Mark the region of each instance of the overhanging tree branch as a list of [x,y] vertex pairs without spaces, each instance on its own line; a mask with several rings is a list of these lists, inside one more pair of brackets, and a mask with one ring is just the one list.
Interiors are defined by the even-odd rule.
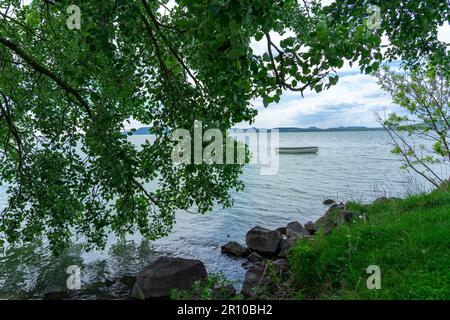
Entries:
[[38,72],[45,75],[51,79],[59,85],[63,89],[74,96],[84,108],[87,114],[92,118],[92,112],[90,107],[88,103],[83,98],[80,93],[64,80],[45,67],[45,66],[34,60],[32,56],[31,56],[23,50],[17,45],[4,37],[0,36],[0,43],[7,47],[28,63],[28,65]]
[[197,78],[185,63],[178,53],[170,44],[168,40],[162,32],[161,33],[160,27],[161,25],[152,11],[147,1],[145,0],[141,0],[147,14],[149,15],[152,22],[155,26],[156,31],[170,51],[175,58],[180,64],[185,71],[190,77],[201,92],[204,92],[203,87]]

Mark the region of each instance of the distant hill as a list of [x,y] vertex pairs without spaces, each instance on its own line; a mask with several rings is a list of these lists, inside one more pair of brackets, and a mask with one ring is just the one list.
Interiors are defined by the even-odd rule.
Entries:
[[133,133],[136,135],[146,135],[150,134],[150,127],[142,127],[138,129]]
[[[352,126],[344,127],[340,126],[342,127],[329,128],[321,129],[323,128],[313,127],[306,128],[292,127],[281,127],[273,128],[274,129],[278,129],[280,133],[281,132],[328,132],[351,131],[383,131],[384,129],[380,127],[374,128],[367,127],[361,126]],[[263,129],[261,128],[250,128],[258,131]],[[236,131],[243,130],[241,129],[237,129],[233,128],[232,130]]]
[[[326,128],[324,129],[316,127],[303,128],[295,127],[278,127],[272,129],[277,129],[281,132],[328,132],[351,131],[383,131],[384,129],[380,127],[376,128],[365,127],[363,126],[347,126],[349,127],[344,127]],[[146,135],[150,134],[150,127],[141,127],[134,132],[135,135]],[[256,130],[254,131],[265,130],[262,128],[250,128],[242,129],[232,128],[231,131],[239,131],[251,129]]]

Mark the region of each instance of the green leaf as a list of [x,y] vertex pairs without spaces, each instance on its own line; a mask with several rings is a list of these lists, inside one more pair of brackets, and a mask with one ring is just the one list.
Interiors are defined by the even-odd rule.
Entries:
[[255,40],[258,41],[262,40],[262,39],[264,35],[262,32],[257,32],[255,35]]
[[319,84],[318,84],[314,86],[314,90],[318,93],[320,93],[323,89],[323,84],[321,83]]

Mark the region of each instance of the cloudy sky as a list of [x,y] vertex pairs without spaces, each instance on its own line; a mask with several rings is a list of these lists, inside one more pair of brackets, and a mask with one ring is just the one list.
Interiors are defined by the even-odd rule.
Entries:
[[[383,92],[376,83],[376,79],[370,76],[361,74],[357,65],[350,67],[347,63],[339,72],[340,79],[337,85],[320,93],[308,91],[303,99],[299,93],[291,92],[285,92],[279,103],[270,105],[265,109],[261,101],[256,101],[252,104],[259,111],[255,121],[251,126],[265,128],[284,127],[292,126],[297,127],[308,127],[313,126],[324,128],[343,126],[363,126],[374,127],[378,126],[374,116],[377,111],[381,113],[393,111],[401,113],[401,109],[392,103],[390,96]],[[439,28],[439,40],[450,43],[450,26],[447,24]],[[266,48],[266,43],[262,40],[253,44],[254,50],[259,53]],[[250,127],[248,123],[241,123],[236,127],[245,128]]]
[[[256,101],[252,104],[258,110],[258,114],[252,126],[268,128],[292,126],[297,127],[307,127],[314,126],[322,128],[341,126],[377,126],[374,113],[385,109],[389,111],[399,111],[398,107],[392,104],[390,96],[381,90],[372,76],[362,75],[357,67],[347,67],[339,72],[340,79],[337,85],[319,93],[307,91],[302,98],[299,93],[286,91],[278,104],[272,104],[264,108],[261,101]],[[237,127],[249,127],[248,123],[242,123]]]

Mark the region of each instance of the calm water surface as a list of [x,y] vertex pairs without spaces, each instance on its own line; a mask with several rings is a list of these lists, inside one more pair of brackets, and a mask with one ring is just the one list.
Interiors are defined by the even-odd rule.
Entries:
[[[126,241],[118,241],[112,237],[104,251],[83,252],[77,244],[60,257],[52,257],[44,242],[18,248],[0,248],[0,298],[11,297],[15,291],[33,291],[40,292],[51,286],[65,287],[67,266],[74,264],[81,267],[83,284],[137,273],[144,266],[161,255],[168,255],[200,259],[205,263],[209,272],[221,272],[238,285],[243,279],[245,271],[241,266],[242,260],[233,260],[221,254],[219,247],[231,239],[243,243],[246,232],[255,225],[276,228],[295,220],[305,223],[310,220],[316,220],[327,208],[321,204],[326,197],[342,201],[351,200],[370,201],[380,196],[402,196],[411,191],[426,188],[423,184],[414,182],[404,170],[399,169],[400,161],[389,152],[391,148],[387,134],[383,132],[322,132],[318,133],[280,133],[280,146],[319,146],[318,155],[280,155],[278,174],[270,176],[260,175],[260,168],[255,164],[247,165],[242,178],[246,186],[244,191],[234,194],[235,206],[227,209],[218,208],[204,216],[178,211],[175,229],[169,237],[151,243],[142,240],[138,235],[129,236]],[[5,205],[6,197],[4,189],[0,189],[0,208]],[[147,136],[132,136],[133,141],[138,144],[146,140]]]

